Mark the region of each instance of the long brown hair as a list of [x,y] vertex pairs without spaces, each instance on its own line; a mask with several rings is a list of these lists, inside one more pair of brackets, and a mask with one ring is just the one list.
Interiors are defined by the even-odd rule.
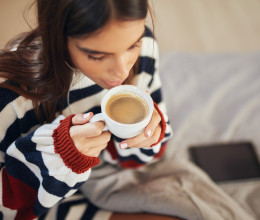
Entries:
[[7,45],[6,48],[0,51],[0,77],[7,80],[0,83],[1,87],[7,88],[27,98],[32,100],[36,116],[41,122],[45,121],[50,122],[55,118],[55,112],[62,110],[61,106],[69,90],[73,76],[73,72],[70,66],[74,67],[67,48],[67,37],[80,37],[89,35],[104,26],[110,19],[125,20],[136,20],[145,18],[149,7],[148,0],[45,0],[36,0],[38,16],[38,27],[23,35],[18,36]]

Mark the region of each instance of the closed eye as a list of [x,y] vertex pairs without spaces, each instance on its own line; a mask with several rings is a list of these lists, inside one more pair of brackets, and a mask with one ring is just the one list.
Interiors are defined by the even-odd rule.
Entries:
[[87,57],[89,60],[96,61],[101,61],[107,56],[104,55],[100,57],[96,57],[89,54],[88,53]]
[[133,50],[141,46],[142,42],[142,40],[139,41],[130,47],[129,48],[128,50]]

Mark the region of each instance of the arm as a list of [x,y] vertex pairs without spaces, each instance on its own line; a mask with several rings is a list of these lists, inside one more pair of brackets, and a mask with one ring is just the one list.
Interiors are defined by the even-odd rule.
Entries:
[[[72,126],[72,116],[65,118],[61,116],[51,123],[39,127],[29,134],[24,135],[22,123],[27,114],[22,114],[16,110],[12,100],[7,103],[1,101],[0,112],[0,121],[1,127],[0,131],[1,169],[0,183],[1,187],[0,193],[1,197],[0,208],[4,217],[23,219],[31,219],[41,215],[65,197],[72,195],[88,178],[91,172],[91,168],[99,163],[99,159],[96,157],[87,156],[79,151],[75,146],[70,136],[70,129]],[[22,97],[14,97],[16,100]]]

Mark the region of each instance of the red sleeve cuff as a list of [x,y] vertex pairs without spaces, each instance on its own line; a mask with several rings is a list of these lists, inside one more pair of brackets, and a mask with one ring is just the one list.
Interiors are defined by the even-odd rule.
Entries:
[[78,174],[80,174],[95,166],[100,162],[99,158],[87,156],[81,153],[75,146],[72,139],[71,138],[69,132],[69,130],[72,124],[72,119],[75,115],[71,115],[66,118],[65,119],[60,121],[60,125],[55,129],[53,134],[54,146],[55,153],[61,154],[60,155],[65,165],[69,168],[74,172]]
[[161,129],[161,134],[158,140],[155,144],[151,145],[152,148],[154,146],[161,142],[164,137],[165,137],[166,125],[166,124],[163,114],[156,103],[154,101],[154,106],[155,108],[158,112],[161,118],[161,122],[160,122],[162,130]]

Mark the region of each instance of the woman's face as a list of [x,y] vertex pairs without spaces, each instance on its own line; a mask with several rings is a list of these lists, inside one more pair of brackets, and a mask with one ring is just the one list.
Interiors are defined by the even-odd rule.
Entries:
[[128,76],[131,69],[135,63],[139,55],[142,42],[142,38],[145,28],[145,20],[129,21],[121,21],[111,20],[101,31],[86,38],[81,39],[68,37],[68,48],[72,61],[77,68],[88,77],[100,86],[107,89],[117,86],[123,83]]

